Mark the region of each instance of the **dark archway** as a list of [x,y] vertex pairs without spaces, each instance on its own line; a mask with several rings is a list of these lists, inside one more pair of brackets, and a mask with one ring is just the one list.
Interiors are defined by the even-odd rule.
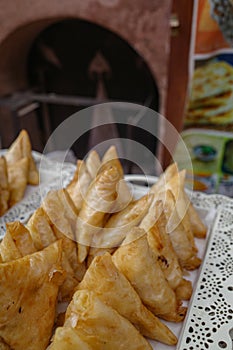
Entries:
[[[28,59],[28,75],[31,86],[41,93],[54,93],[59,95],[95,98],[99,90],[100,76],[107,99],[112,100],[135,102],[149,107],[157,111],[159,110],[159,98],[158,89],[153,77],[144,59],[124,40],[114,33],[104,28],[90,22],[76,19],[72,20],[65,20],[51,25],[38,36],[32,45]],[[47,104],[47,111],[52,131],[65,119],[85,106],[70,106],[59,104]],[[136,126],[129,136],[123,127],[119,127],[119,134],[123,137],[130,137],[139,141],[155,153],[156,143],[152,136]],[[73,147],[77,157],[82,158],[87,152],[87,135],[83,135]]]

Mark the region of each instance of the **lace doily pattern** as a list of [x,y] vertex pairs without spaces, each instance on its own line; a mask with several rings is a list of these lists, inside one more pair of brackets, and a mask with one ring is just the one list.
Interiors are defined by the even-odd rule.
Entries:
[[194,203],[197,207],[209,210],[215,208],[217,215],[210,234],[207,249],[194,295],[191,303],[191,307],[187,316],[177,349],[184,350],[203,350],[207,349],[211,350],[226,349],[232,350],[233,322],[233,224],[233,200],[229,198],[219,195],[206,195],[199,193],[194,193],[192,198]]

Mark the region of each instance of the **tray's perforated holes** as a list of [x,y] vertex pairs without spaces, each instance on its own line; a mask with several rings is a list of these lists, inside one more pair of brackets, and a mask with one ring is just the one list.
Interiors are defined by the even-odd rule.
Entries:
[[227,346],[226,342],[222,341],[219,341],[218,344],[219,347],[224,349],[224,348],[228,347]]
[[233,286],[228,286],[228,290],[231,291],[233,291]]
[[232,341],[232,350],[233,348],[233,328],[231,328],[229,332],[230,337]]

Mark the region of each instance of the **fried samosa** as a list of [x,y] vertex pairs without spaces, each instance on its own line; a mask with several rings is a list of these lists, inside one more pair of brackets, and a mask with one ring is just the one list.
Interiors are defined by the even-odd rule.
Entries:
[[[86,270],[85,265],[78,262],[77,253],[77,247],[76,242],[70,239],[63,234],[67,226],[71,233],[72,227],[66,222],[63,223],[64,226],[58,225],[63,232],[60,231],[50,220],[48,216],[43,208],[38,208],[30,219],[27,225],[35,246],[37,250],[42,249],[48,245],[59,239],[63,239],[62,260],[62,266],[66,273],[66,277],[64,282],[60,288],[62,300],[70,300],[72,296],[74,288],[82,278]],[[52,204],[50,208],[51,211],[50,214],[56,222],[56,218],[53,213],[53,211],[60,204],[55,202],[57,198],[58,203],[59,201],[59,195],[55,190],[56,194],[54,197],[51,193],[51,196],[48,200],[46,205]],[[63,209],[63,217],[65,215]]]
[[[176,200],[179,200],[179,211],[181,212],[178,214],[182,217],[186,216],[185,221],[186,229],[191,230],[194,236],[200,238],[205,238],[206,236],[207,229],[201,220],[198,214],[192,204],[185,191],[185,170],[179,172],[177,164],[173,163],[168,167],[155,184],[151,187],[150,192],[157,194],[164,190],[166,186],[166,188],[171,190],[175,196]],[[183,210],[183,213],[180,211]]]
[[78,333],[75,329],[66,327],[58,327],[55,332],[52,343],[51,344],[47,349],[48,350],[95,350],[95,348],[90,346],[79,337]]
[[88,171],[84,161],[78,160],[76,170],[73,178],[69,185],[66,188],[78,211],[79,212],[82,206],[83,199],[85,198],[88,188],[92,180],[92,178]]
[[97,152],[94,150],[92,150],[88,155],[88,156],[85,163],[88,171],[92,179],[94,179],[96,176],[101,165],[101,161],[99,156]]
[[67,309],[64,327],[67,327],[75,329],[82,340],[86,341],[94,350],[117,350],[121,349],[136,350],[140,350],[153,349],[147,341],[129,321],[123,317],[116,311],[102,302],[95,294],[94,292],[86,290],[78,290],[74,295],[72,300]]
[[48,216],[42,207],[39,207],[33,214],[30,218],[27,224],[27,226],[29,230],[34,244],[37,250],[40,250],[46,247],[57,240],[57,238],[52,229],[51,224],[51,223]]
[[110,212],[114,205],[117,197],[117,192],[116,188],[118,183],[120,179],[120,175],[116,167],[109,167],[98,175],[92,183],[89,188],[86,197],[79,214],[76,227],[78,246],[78,257],[80,262],[83,262],[87,256],[89,247],[92,241],[93,235],[98,232],[103,227],[106,216]]
[[178,172],[178,168],[176,163],[173,163],[167,167],[165,171],[161,174],[157,182],[151,187],[150,192],[156,194],[162,191],[160,190],[163,189],[166,185],[169,180]]
[[121,177],[121,179],[118,183],[117,188],[117,193],[118,193],[116,201],[114,208],[114,212],[117,212],[124,209],[132,200],[132,194],[130,189],[128,185],[124,179],[124,173],[123,168],[119,159],[117,151],[115,146],[110,146],[103,156],[101,166],[99,172],[102,171],[108,167],[113,166],[117,168]]
[[0,258],[1,262],[8,262],[13,260],[18,259],[22,257],[22,255],[16,246],[15,242],[14,242],[12,237],[9,231],[7,229],[6,232],[0,244]]
[[171,288],[167,281],[153,252],[148,243],[145,231],[139,228],[133,228],[121,245],[113,254],[113,261],[117,268],[126,276],[141,298],[143,303],[156,315],[166,320],[171,321],[178,322],[183,320],[186,312],[186,308],[181,306],[181,302],[176,298],[176,294]]
[[99,171],[99,172],[102,171],[108,167],[113,166],[117,168],[121,177],[121,179],[118,183],[117,188],[117,193],[118,193],[116,201],[114,208],[114,212],[117,212],[124,209],[132,200],[132,194],[130,189],[128,185],[124,179],[124,173],[123,168],[119,159],[117,151],[115,146],[112,146],[108,148],[108,149],[105,153],[102,159],[101,167]]
[[137,201],[131,202],[129,193],[129,189],[127,183],[123,179],[120,180],[118,188],[117,187],[118,196],[116,200],[117,204],[114,209],[117,213],[112,215],[107,221],[103,229],[95,235],[93,237],[91,246],[88,253],[87,264],[89,266],[94,257],[97,256],[102,255],[106,252],[113,253],[117,247],[125,237],[130,228],[136,225],[141,221],[147,210],[149,206],[150,200],[150,196],[145,196]]
[[106,152],[105,153],[102,159],[101,166],[99,172],[102,171],[111,165],[111,166],[115,166],[118,170],[122,178],[124,174],[122,166],[119,159],[117,151],[115,146],[110,146]]
[[93,239],[97,239],[94,242],[96,246],[109,248],[113,248],[119,246],[126,236],[129,231],[130,231],[132,227],[137,226],[143,218],[147,212],[153,198],[153,195],[146,195],[132,202],[123,210],[112,215],[106,223],[103,230]]
[[9,188],[10,192],[9,207],[11,207],[20,201],[24,196],[27,185],[28,178],[29,164],[29,158],[25,157],[16,162],[12,165],[8,165],[8,172]]
[[68,237],[69,239],[74,240],[75,238],[75,234],[77,215],[77,211],[71,203],[69,195],[64,188],[60,190],[52,190],[48,192],[42,203],[42,207],[48,216],[53,228],[53,231],[55,231],[58,238]]
[[166,278],[168,282],[172,289],[176,291],[176,294],[179,299],[189,300],[191,296],[192,292],[192,286],[191,282],[183,279],[183,272],[173,247],[169,236],[166,230],[166,225],[167,223],[165,215],[163,211],[163,206],[162,201],[154,201],[151,205],[148,213],[143,220],[140,225],[147,233],[148,242],[155,255]]
[[0,336],[3,340],[11,349],[20,350],[25,349],[30,350],[44,350],[48,344],[51,336],[55,318],[58,290],[64,278],[61,263],[62,242],[58,241],[41,251],[7,263],[0,264]]
[[20,160],[26,157],[29,159],[29,169],[28,173],[27,182],[28,183],[32,185],[38,185],[39,183],[39,174],[34,160],[31,153],[32,149],[31,148],[31,144],[29,136],[26,130],[22,130],[17,138],[12,144],[7,152],[5,156],[6,156],[7,164],[10,166],[12,166]]
[[205,226],[197,212],[192,203],[189,199],[186,193],[184,191],[184,199],[186,200],[188,207],[188,214],[192,231],[195,237],[200,238],[205,238],[207,233],[207,227]]
[[197,250],[190,241],[188,235],[187,237],[187,232],[183,224],[183,220],[181,220],[177,212],[175,203],[175,199],[171,191],[169,189],[166,193],[166,201],[163,203],[164,207],[164,212],[166,216],[167,222],[166,229],[169,234],[173,247],[178,257],[180,263],[183,268],[190,270],[192,270],[200,266],[201,260],[197,255]]
[[10,193],[8,180],[8,176],[7,165],[6,160],[4,156],[1,156],[0,159],[0,216],[2,216],[8,209],[8,202],[10,197]]
[[105,255],[94,258],[83,279],[78,286],[78,290],[86,289],[93,290],[98,297],[106,304],[110,306],[114,309],[121,315],[128,319],[140,332],[143,335],[148,337],[170,345],[176,344],[177,340],[174,334],[155,316],[143,305],[140,298],[127,279],[114,265],[110,254],[106,253]]
[[182,170],[171,178],[166,185],[166,189],[171,191],[174,196],[175,200],[175,204],[176,210],[180,218],[181,219],[186,232],[186,235],[194,249],[196,249],[193,232],[192,233],[190,221],[188,213],[188,205],[189,203],[185,201],[184,194],[184,187],[186,172],[185,170]]
[[6,234],[10,234],[16,246],[22,257],[26,255],[29,255],[34,253],[37,251],[34,244],[29,231],[23,224],[18,221],[14,222],[8,223],[6,223]]

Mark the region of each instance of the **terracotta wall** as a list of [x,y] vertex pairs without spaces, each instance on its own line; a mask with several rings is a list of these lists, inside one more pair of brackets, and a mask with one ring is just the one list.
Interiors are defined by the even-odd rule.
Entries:
[[169,21],[171,6],[171,0],[162,1],[158,0],[70,0],[63,1],[51,0],[39,0],[35,1],[25,0],[20,0],[10,1],[0,0],[0,95],[5,95],[19,89],[25,88],[27,84],[26,72],[27,68],[27,57],[31,44],[38,34],[50,24],[57,22],[63,19],[76,18],[87,20],[102,26],[114,32],[127,41],[144,59],[147,63],[155,79],[159,89],[161,106],[160,112],[163,114],[166,100],[167,80],[167,66],[169,54],[170,30],[169,25]]

